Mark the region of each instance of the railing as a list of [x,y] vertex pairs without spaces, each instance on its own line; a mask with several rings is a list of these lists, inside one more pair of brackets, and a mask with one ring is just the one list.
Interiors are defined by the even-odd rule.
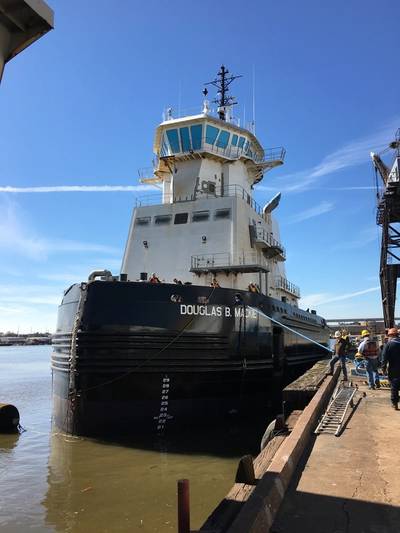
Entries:
[[217,268],[232,267],[236,268],[254,265],[267,269],[268,265],[265,259],[259,253],[253,252],[249,252],[238,254],[232,254],[228,252],[223,253],[205,254],[191,256],[191,268],[195,270],[203,269],[205,270],[209,269],[211,270]]
[[299,287],[290,282],[285,278],[282,276],[279,276],[275,277],[275,288],[283,290],[297,297],[298,298],[300,298],[300,291]]
[[215,191],[213,193],[201,190],[192,195],[184,196],[178,196],[167,193],[166,194],[158,193],[140,196],[136,198],[136,207],[173,203],[194,201],[198,199],[210,198],[233,197],[241,198],[262,217],[262,208],[242,186],[238,185],[230,185],[225,187],[216,186]]
[[[163,121],[172,121],[181,118],[200,115],[209,116],[219,118],[218,112],[216,108],[209,108],[205,109],[203,104],[203,107],[197,106],[189,107],[181,109],[176,109],[171,107],[164,110],[162,115]],[[226,120],[227,124],[232,124],[238,127],[252,131],[253,125],[252,121],[246,124],[241,126],[241,119],[238,117],[231,117],[227,121]]]
[[273,238],[271,234],[263,228],[262,227],[258,227],[256,228],[257,232],[257,240],[261,241],[267,244],[272,248],[276,248],[281,255],[285,258],[286,257],[286,253],[285,249],[280,243],[280,242]]
[[160,151],[160,158],[175,156],[173,157],[192,156],[196,153],[203,152],[212,153],[231,160],[236,160],[243,157],[252,160],[255,164],[266,165],[269,163],[278,162],[283,163],[286,152],[285,148],[279,147],[264,149],[256,151],[253,144],[247,141],[241,146],[233,146],[229,144],[226,147],[218,146],[216,138],[212,143],[207,136],[203,136],[200,141],[199,145],[195,148],[191,147],[190,149],[177,152],[173,152],[169,146],[164,145]]

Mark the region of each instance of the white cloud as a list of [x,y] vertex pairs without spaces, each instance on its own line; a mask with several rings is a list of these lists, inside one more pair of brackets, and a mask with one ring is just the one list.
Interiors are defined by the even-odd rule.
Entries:
[[[393,140],[393,135],[398,126],[399,117],[387,124],[375,133],[359,139],[350,142],[323,158],[321,162],[311,168],[285,175],[280,177],[276,186],[270,187],[260,186],[255,190],[275,191],[280,190],[284,192],[302,192],[306,190],[311,189],[320,178],[337,172],[369,161],[369,155],[371,151],[378,151],[382,148],[388,146],[389,142]],[[278,185],[283,182],[282,186]]]
[[23,220],[23,215],[17,204],[10,201],[6,201],[1,204],[0,219],[0,250],[5,250],[35,260],[45,260],[47,256],[54,253],[73,252],[95,252],[109,254],[119,254],[120,250],[117,248],[96,243],[89,243],[77,241],[61,239],[47,239],[36,235],[31,225]]
[[131,186],[123,185],[98,185],[94,186],[80,185],[71,185],[67,186],[61,185],[63,186],[49,186],[27,187],[0,186],[0,192],[5,193],[17,194],[22,193],[50,193],[73,192],[137,192],[146,191],[150,192],[155,190],[154,188],[147,185],[135,185]]
[[320,204],[308,209],[302,211],[288,218],[287,221],[289,223],[296,223],[304,221],[321,215],[325,213],[329,212],[334,209],[334,204],[330,202],[324,201],[320,203]]
[[311,294],[302,298],[301,303],[302,307],[307,307],[324,306],[324,305],[339,301],[351,299],[353,298],[380,290],[380,286],[377,286],[365,289],[350,293],[346,293],[339,295],[335,295],[327,293]]
[[[372,246],[374,242],[378,243],[380,236],[380,230],[375,226],[370,226],[372,227],[365,228],[361,231],[357,239],[348,240],[344,239],[332,247],[332,251],[349,250],[357,249],[362,248],[368,245]],[[378,253],[377,247],[374,252]]]

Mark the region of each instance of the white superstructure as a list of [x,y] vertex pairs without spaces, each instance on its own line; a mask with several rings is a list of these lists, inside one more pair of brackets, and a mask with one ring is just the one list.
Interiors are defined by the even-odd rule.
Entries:
[[[154,272],[162,281],[173,282],[174,278],[197,285],[209,285],[216,278],[221,287],[247,290],[250,283],[255,283],[262,293],[296,305],[300,295],[297,287],[287,281],[284,268],[285,251],[280,242],[278,226],[271,213],[279,205],[280,194],[262,208],[254,200],[251,193],[254,185],[260,181],[266,171],[283,163],[285,152],[283,148],[264,150],[253,133],[236,125],[233,121],[217,118],[211,114],[206,100],[201,114],[174,119],[170,110],[156,131],[154,149],[157,157],[153,176],[142,181],[161,187],[160,197],[149,196],[139,200],[133,214],[121,272],[126,273],[129,280],[138,280]],[[229,112],[223,114],[228,119]]]

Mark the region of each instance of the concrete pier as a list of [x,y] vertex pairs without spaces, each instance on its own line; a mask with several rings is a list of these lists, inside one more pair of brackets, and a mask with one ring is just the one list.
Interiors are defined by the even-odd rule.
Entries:
[[362,378],[354,378],[361,393],[365,391],[366,397],[359,396],[354,411],[349,413],[350,417],[345,428],[340,437],[323,434],[316,436],[311,436],[309,445],[294,475],[285,497],[271,529],[275,533],[293,533],[301,531],[316,533],[398,533],[400,529],[400,457],[399,453],[400,433],[400,412],[391,409],[389,389],[381,389],[370,391]]
[[314,395],[302,412],[297,411],[296,422],[287,432],[285,436],[280,435],[268,443],[268,448],[255,459],[256,485],[235,486],[211,515],[200,530],[222,533],[297,533],[303,531],[310,533],[398,533],[400,529],[400,460],[398,446],[400,439],[400,412],[393,409],[390,402],[390,390],[386,388],[370,391],[363,377],[351,377],[353,386],[358,387],[352,408],[348,408],[341,434],[313,434],[339,379],[339,367],[335,371],[334,376],[323,376],[321,382],[320,377],[325,362],[318,365],[288,389],[292,400],[301,401],[301,388],[303,383],[307,397],[315,384]]

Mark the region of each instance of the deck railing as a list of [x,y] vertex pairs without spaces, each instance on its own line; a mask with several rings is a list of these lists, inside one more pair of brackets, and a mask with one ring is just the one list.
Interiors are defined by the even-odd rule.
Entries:
[[258,226],[256,230],[257,240],[263,242],[267,244],[272,248],[275,248],[280,255],[284,258],[286,258],[286,252],[284,246],[278,241],[272,237],[271,233],[270,233],[263,228]]
[[238,268],[242,266],[247,267],[253,265],[257,265],[263,268],[267,268],[268,266],[267,262],[260,253],[254,252],[249,252],[237,254],[233,254],[229,252],[221,252],[223,253],[203,254],[191,256],[191,268],[195,270],[203,269],[205,270],[209,269],[211,270],[217,268],[231,267]]
[[199,191],[194,194],[186,196],[180,196],[169,194],[157,193],[136,197],[136,207],[140,207],[173,203],[194,201],[200,199],[208,199],[226,197],[236,197],[241,198],[262,217],[262,208],[242,186],[238,185],[230,185],[225,187],[216,186],[214,192],[206,191]]
[[297,297],[298,298],[300,298],[300,291],[299,287],[288,281],[285,277],[281,276],[276,276],[275,279],[275,288],[283,290]]

